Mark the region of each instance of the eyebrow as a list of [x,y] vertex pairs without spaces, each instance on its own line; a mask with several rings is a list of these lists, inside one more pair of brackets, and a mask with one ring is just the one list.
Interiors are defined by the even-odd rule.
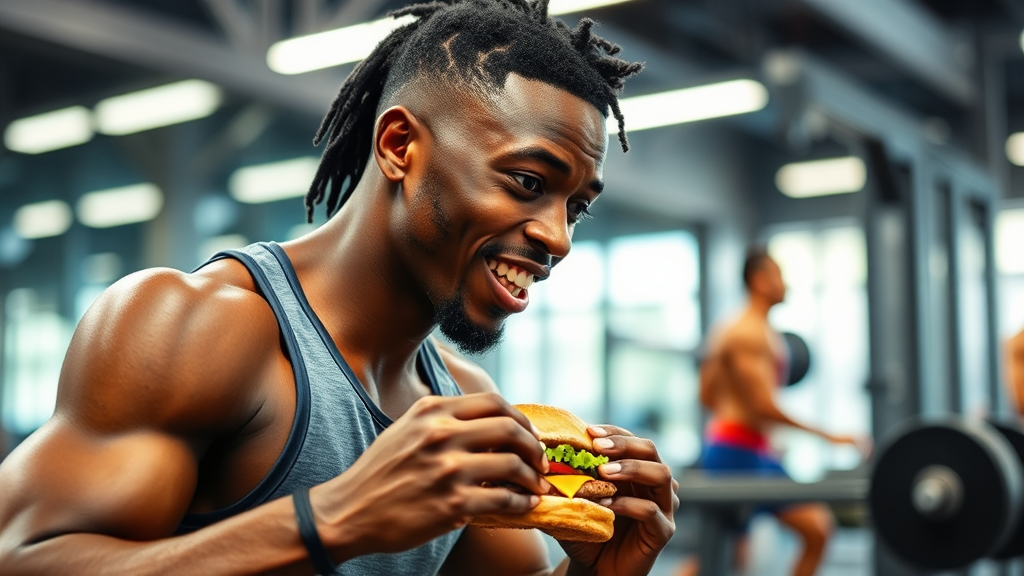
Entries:
[[[511,153],[511,157],[518,159],[530,159],[538,161],[545,164],[564,175],[569,175],[571,172],[571,166],[547,150],[539,147],[532,147],[515,151]],[[589,187],[598,195],[604,190],[604,182],[599,179],[594,179],[589,183]]]

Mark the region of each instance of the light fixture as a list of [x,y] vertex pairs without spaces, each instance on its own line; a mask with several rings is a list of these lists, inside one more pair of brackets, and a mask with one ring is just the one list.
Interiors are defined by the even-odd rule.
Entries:
[[[748,79],[739,79],[724,82],[622,99],[618,102],[624,118],[627,131],[631,132],[658,127],[758,111],[765,107],[769,97],[767,89],[759,82]],[[608,132],[617,132],[618,128],[614,117],[608,117]]]
[[134,185],[86,193],[80,198],[76,207],[78,218],[84,225],[96,228],[106,228],[151,220],[159,214],[163,204],[163,194],[157,186],[148,183]]
[[1024,243],[1024,207],[1015,209],[1005,209],[997,213],[995,227],[995,259],[999,273],[1007,275],[1024,273],[1024,251],[1019,250]]
[[1019,132],[1012,135],[1007,139],[1006,146],[1006,153],[1010,162],[1018,166],[1024,167],[1024,132]]
[[216,85],[200,80],[187,80],[106,99],[98,103],[95,109],[96,126],[99,132],[110,135],[123,135],[193,120],[209,116],[218,108],[221,102],[221,91]]
[[1020,41],[1020,45],[1023,52],[1024,50],[1024,31],[1021,32]]
[[25,205],[19,208],[14,215],[14,229],[19,236],[26,239],[34,239],[58,236],[67,231],[72,223],[72,213],[69,205],[61,200],[50,200]]
[[852,156],[787,164],[779,169],[775,178],[776,186],[784,195],[794,198],[799,198],[856,192],[862,189],[866,182],[866,167],[860,158]]
[[37,154],[81,144],[90,140],[93,135],[92,120],[89,110],[80,106],[71,107],[16,120],[9,124],[4,133],[4,144],[10,150],[27,154]]
[[[276,72],[289,75],[303,73],[362,60],[385,38],[396,29],[414,21],[415,17],[409,15],[398,18],[386,18],[277,42],[270,47],[267,54],[267,65]],[[551,16],[586,10],[624,2],[629,0],[551,0],[548,11]]]
[[294,159],[240,168],[233,173],[229,179],[229,191],[232,197],[240,202],[252,204],[268,202],[301,196],[307,192],[319,166],[319,159],[312,157],[303,157]]

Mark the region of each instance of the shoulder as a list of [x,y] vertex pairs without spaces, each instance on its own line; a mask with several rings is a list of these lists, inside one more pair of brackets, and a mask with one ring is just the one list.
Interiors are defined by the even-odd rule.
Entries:
[[1007,345],[1011,353],[1018,354],[1024,354],[1024,329],[1022,331],[1009,339]]
[[743,317],[715,331],[714,347],[721,353],[742,352],[759,352],[770,351],[771,343],[769,336],[770,330],[767,324]]
[[236,424],[254,404],[253,387],[238,385],[256,376],[272,353],[278,342],[276,321],[261,297],[233,278],[239,272],[227,264],[203,273],[191,274],[169,269],[149,269],[127,276],[106,290],[89,309],[74,333],[61,374],[57,411],[93,427],[149,427],[172,428],[186,432],[216,432]]
[[448,346],[431,337],[432,341],[445,365],[462,392],[466,394],[485,392],[499,393],[499,389],[490,376],[483,368],[466,358]]

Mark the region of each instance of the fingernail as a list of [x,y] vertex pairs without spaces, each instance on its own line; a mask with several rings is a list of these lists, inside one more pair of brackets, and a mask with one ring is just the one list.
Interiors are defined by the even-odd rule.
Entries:
[[593,441],[595,447],[603,449],[609,449],[614,447],[614,443],[612,440],[604,438],[600,438]]
[[607,436],[608,434],[606,430],[600,427],[590,427],[590,431],[593,436]]
[[535,495],[530,497],[530,509],[534,508],[539,505],[540,501],[540,497]]
[[612,498],[604,498],[599,501],[599,504],[605,507],[609,507],[612,502]]
[[607,475],[611,475],[616,474],[620,472],[622,467],[620,463],[609,463],[600,466],[601,472]]
[[551,486],[551,485],[546,479],[542,478],[541,477],[540,484],[542,490],[546,493],[550,492]]
[[550,465],[549,461],[545,456],[542,460],[542,469],[545,474],[547,474],[550,470]]

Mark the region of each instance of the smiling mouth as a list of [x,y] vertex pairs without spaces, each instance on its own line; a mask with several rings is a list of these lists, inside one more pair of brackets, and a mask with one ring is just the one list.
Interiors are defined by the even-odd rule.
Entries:
[[533,284],[535,275],[505,262],[493,259],[489,259],[487,262],[488,267],[498,280],[499,284],[509,292],[514,297],[518,298],[520,294]]

